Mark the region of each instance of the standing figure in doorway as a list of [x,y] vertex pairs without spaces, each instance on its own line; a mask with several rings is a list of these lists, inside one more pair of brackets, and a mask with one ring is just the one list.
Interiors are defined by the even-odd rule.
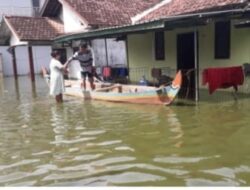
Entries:
[[79,51],[75,53],[71,60],[78,60],[80,63],[82,71],[81,72],[82,82],[81,87],[83,87],[85,91],[86,89],[86,77],[88,77],[88,81],[89,79],[91,89],[94,90],[94,83],[93,66],[93,55],[91,49],[88,48],[88,44],[85,42],[83,42],[80,44]]
[[58,103],[62,103],[63,101],[63,92],[65,91],[64,84],[64,78],[63,76],[66,69],[69,63],[69,61],[67,61],[64,65],[59,61],[61,56],[59,52],[55,50],[51,52],[51,55],[52,59],[50,63],[50,95],[55,96],[56,102]]

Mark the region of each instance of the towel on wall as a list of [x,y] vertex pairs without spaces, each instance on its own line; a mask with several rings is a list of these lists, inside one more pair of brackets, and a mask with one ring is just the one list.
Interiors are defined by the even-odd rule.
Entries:
[[209,93],[211,94],[217,90],[219,88],[225,88],[234,87],[236,91],[238,89],[238,85],[242,85],[244,82],[244,75],[243,70],[241,66],[238,67],[234,67],[218,68],[210,68],[204,69],[203,74],[203,85],[206,85],[208,82],[209,88]]

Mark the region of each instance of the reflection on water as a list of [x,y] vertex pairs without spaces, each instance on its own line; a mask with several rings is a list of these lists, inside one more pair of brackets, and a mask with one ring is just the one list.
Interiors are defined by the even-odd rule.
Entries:
[[0,186],[135,186],[248,186],[250,182],[249,122],[250,100],[246,99],[237,102],[231,101],[216,103],[201,103],[197,106],[175,105],[168,107],[149,105],[138,105],[118,104],[94,101],[84,101],[73,98],[65,97],[66,101],[63,105],[56,105],[54,99],[49,97],[47,84],[41,79],[37,78],[36,83],[32,84],[28,78],[22,76],[16,83],[11,77],[0,81],[0,179]]

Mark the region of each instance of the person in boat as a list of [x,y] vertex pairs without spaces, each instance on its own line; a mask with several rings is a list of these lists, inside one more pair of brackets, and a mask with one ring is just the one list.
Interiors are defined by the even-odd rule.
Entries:
[[82,82],[81,86],[86,90],[86,79],[88,76],[88,79],[90,83],[91,89],[94,90],[94,77],[93,73],[94,69],[93,64],[93,54],[91,49],[89,48],[87,43],[85,42],[83,42],[80,44],[79,51],[74,54],[74,56],[69,60],[78,60],[80,63],[82,71],[81,72]]
[[69,62],[68,60],[64,65],[60,62],[60,58],[61,56],[59,52],[55,50],[53,50],[51,54],[52,60],[51,58],[50,67],[50,95],[54,96],[56,100],[57,103],[62,103],[63,101],[63,92],[65,91],[64,84],[64,71],[67,69]]

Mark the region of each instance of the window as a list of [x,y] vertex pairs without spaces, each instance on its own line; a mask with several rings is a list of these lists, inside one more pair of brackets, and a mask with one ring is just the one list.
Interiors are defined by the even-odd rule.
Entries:
[[231,25],[230,21],[221,21],[215,23],[215,59],[229,59],[230,57],[230,39],[231,35],[230,33]]
[[162,31],[160,32],[155,32],[155,59],[158,60],[165,60],[165,43],[164,32]]
[[40,5],[40,0],[32,0],[33,7],[39,7]]
[[33,7],[39,7],[40,5],[40,0],[32,0],[32,3]]

